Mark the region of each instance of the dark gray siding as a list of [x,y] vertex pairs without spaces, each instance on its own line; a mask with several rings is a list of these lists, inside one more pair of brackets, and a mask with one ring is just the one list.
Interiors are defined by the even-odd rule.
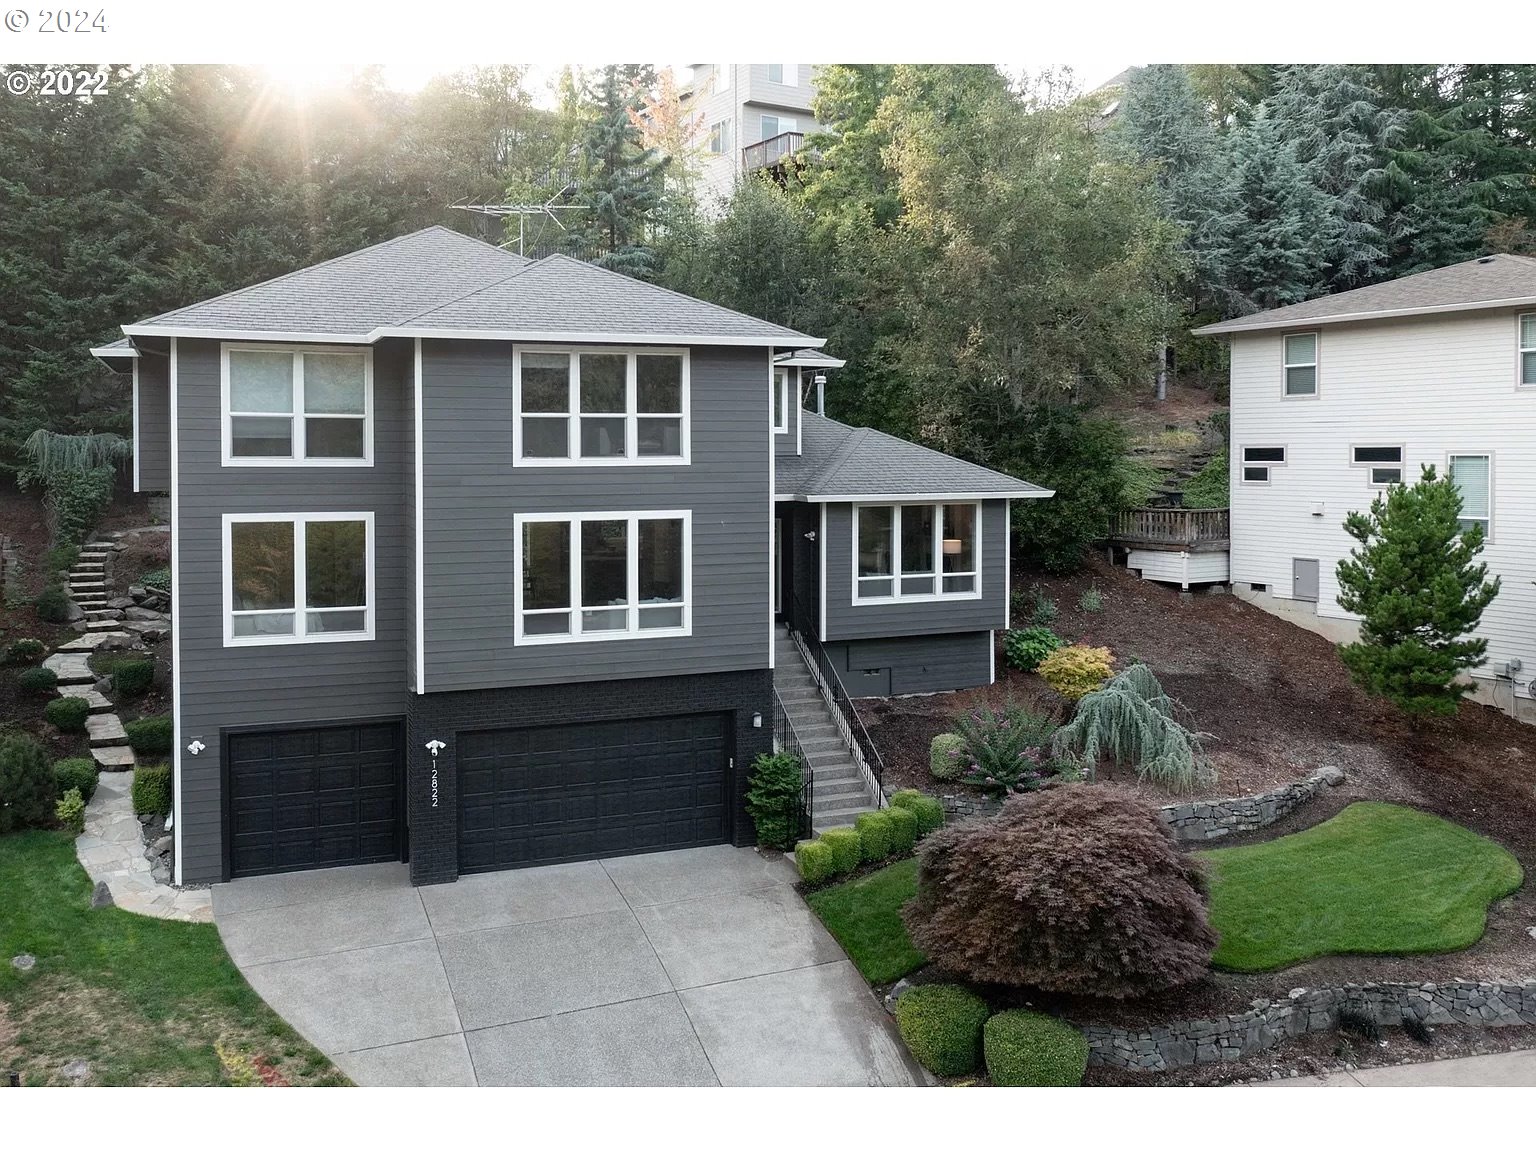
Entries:
[[169,359],[165,342],[155,342],[158,346],[145,347],[138,361],[138,400],[136,456],[138,491],[156,493],[169,492],[171,484],[169,428]]
[[863,695],[862,685],[884,685],[888,673],[890,695],[941,692],[990,684],[993,635],[991,631],[908,637],[829,644],[825,648],[850,695]]
[[1004,500],[983,501],[981,520],[982,597],[975,599],[868,605],[852,604],[852,505],[832,504],[826,507],[825,571],[826,641],[962,632],[1006,627],[1007,594],[1005,572],[1008,539],[1006,505]]
[[[690,466],[512,467],[512,346],[494,341],[423,341],[424,549],[426,685],[428,692],[766,668],[771,650],[769,565],[771,557],[767,364],[766,349],[694,348],[691,355],[691,462]],[[520,511],[642,511],[686,508],[692,511],[692,636],[516,647],[513,642],[513,514]]]
[[[297,723],[402,715],[405,708],[404,575],[408,554],[403,512],[407,471],[401,457],[402,427],[410,412],[410,345],[403,341],[386,342],[375,348],[375,465],[364,468],[224,468],[220,462],[220,348],[218,342],[183,339],[178,342],[178,395],[177,648],[180,663],[181,719],[177,748],[199,739],[207,748],[195,758],[181,750],[181,793],[178,804],[184,882],[220,880],[223,871],[220,730],[229,726]],[[222,618],[222,514],[236,512],[324,511],[374,511],[375,517],[376,640],[366,642],[224,648]]]

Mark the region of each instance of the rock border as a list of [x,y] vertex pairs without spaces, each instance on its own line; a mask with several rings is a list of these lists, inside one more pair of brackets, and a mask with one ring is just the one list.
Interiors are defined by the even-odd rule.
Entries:
[[1144,1030],[1131,1030],[1097,1024],[1080,1027],[1089,1044],[1089,1065],[1153,1072],[1199,1065],[1236,1062],[1266,1050],[1291,1037],[1337,1029],[1342,1009],[1362,1013],[1380,1026],[1401,1026],[1409,1018],[1427,1025],[1460,1024],[1494,1027],[1536,1024],[1536,980],[1526,981],[1453,981],[1442,983],[1367,983],[1309,989],[1293,989],[1284,1000],[1255,999],[1248,1011],[1206,1019],[1186,1020]]

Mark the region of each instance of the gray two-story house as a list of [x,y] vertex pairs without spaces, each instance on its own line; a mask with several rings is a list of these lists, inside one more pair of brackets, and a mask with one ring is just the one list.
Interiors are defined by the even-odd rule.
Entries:
[[1007,476],[802,410],[802,383],[837,365],[815,338],[560,256],[532,262],[443,228],[432,228],[131,325],[97,356],[133,377],[136,487],[170,494],[173,584],[176,882],[206,882],[264,873],[408,858],[416,883],[449,882],[462,873],[753,839],[743,802],[748,765],[772,744],[776,617],[819,639],[821,657],[857,696],[939,691],[991,680],[995,630],[1007,626],[1008,500],[1050,494]]

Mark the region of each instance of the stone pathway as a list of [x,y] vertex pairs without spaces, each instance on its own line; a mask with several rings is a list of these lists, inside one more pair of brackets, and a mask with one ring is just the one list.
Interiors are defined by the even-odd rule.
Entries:
[[125,608],[118,606],[123,601],[109,600],[107,566],[118,545],[111,541],[95,541],[82,546],[78,560],[68,577],[68,591],[76,609],[77,629],[84,625],[82,633],[62,646],[43,663],[58,675],[57,691],[60,696],[85,698],[91,706],[87,727],[92,755],[100,769],[107,771],[132,769],[136,762],[121,721],[112,710],[111,702],[93,687],[98,678],[89,665],[89,655],[99,649],[129,649],[138,637],[124,624]]
[[151,863],[145,854],[140,822],[132,809],[130,772],[102,772],[96,792],[86,810],[85,832],[76,841],[76,855],[94,884],[105,882],[118,908],[163,919],[212,923],[211,891],[180,889],[156,883],[151,876]]

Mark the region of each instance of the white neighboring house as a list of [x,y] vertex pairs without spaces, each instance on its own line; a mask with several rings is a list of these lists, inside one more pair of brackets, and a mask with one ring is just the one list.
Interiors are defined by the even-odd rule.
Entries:
[[692,64],[691,98],[694,112],[699,116],[701,191],[705,197],[730,195],[741,175],[779,163],[802,148],[805,137],[820,130],[812,115],[814,64]]
[[1482,522],[1488,536],[1483,558],[1502,579],[1502,592],[1484,613],[1477,634],[1489,640],[1487,663],[1475,671],[1476,698],[1536,721],[1536,484],[1536,258],[1500,254],[1195,329],[1197,334],[1227,336],[1231,346],[1231,428],[1230,575],[1235,593],[1338,641],[1355,638],[1357,621],[1337,603],[1336,566],[1355,544],[1341,526],[1348,511],[1365,509],[1390,484],[1416,479],[1426,463],[1452,474],[1461,490],[1466,518]]

